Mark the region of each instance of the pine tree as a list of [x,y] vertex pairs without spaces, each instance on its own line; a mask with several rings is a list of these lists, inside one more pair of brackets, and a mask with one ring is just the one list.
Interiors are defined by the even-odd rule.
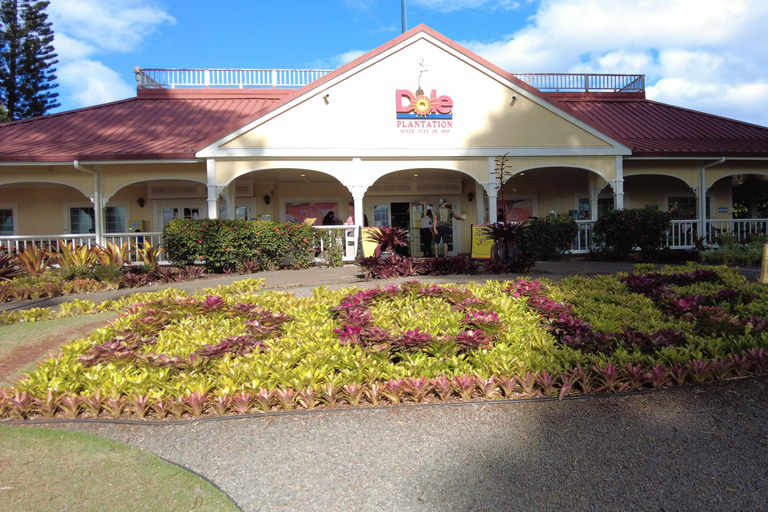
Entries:
[[0,0],[0,102],[11,120],[23,119],[44,114],[49,110],[61,106],[56,100],[58,93],[51,91],[57,87],[54,65],[58,62],[53,43],[54,35],[45,11],[50,1],[12,0]]

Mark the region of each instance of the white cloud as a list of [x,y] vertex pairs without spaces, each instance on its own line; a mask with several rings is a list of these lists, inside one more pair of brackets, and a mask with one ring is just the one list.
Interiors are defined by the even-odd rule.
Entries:
[[135,96],[135,85],[130,86],[124,82],[118,73],[99,62],[86,59],[81,59],[59,67],[57,74],[61,88],[76,104],[83,106],[99,104]]
[[[495,41],[469,41],[462,44],[510,72],[570,72],[637,73],[647,75],[648,97],[690,108],[707,111],[768,125],[768,70],[764,65],[768,47],[768,39],[764,35],[768,20],[768,3],[763,0],[646,0],[635,2],[618,2],[614,0],[541,0],[538,10],[527,26],[503,39]],[[715,100],[716,91],[727,91],[726,99]]]
[[412,0],[407,4],[420,8],[442,12],[448,12],[462,10],[468,10],[481,8],[497,10],[510,10],[519,8],[522,2],[515,0]]
[[61,32],[72,38],[86,42],[102,50],[118,52],[130,52],[156,27],[164,23],[175,23],[175,19],[160,8],[154,7],[141,0],[59,0],[49,5],[49,14],[57,33]]
[[59,86],[58,90],[62,103],[77,107],[102,103],[129,97],[135,94],[135,85],[126,83],[115,70],[109,68],[99,61],[99,56],[134,51],[148,35],[152,33],[162,24],[175,23],[175,19],[162,9],[152,5],[152,0],[56,0],[50,4],[47,10],[54,32],[54,44],[59,61],[57,72]]
[[325,59],[318,59],[313,62],[311,66],[314,69],[319,69],[334,70],[350,62],[367,53],[367,50],[352,50],[347,52],[335,55]]

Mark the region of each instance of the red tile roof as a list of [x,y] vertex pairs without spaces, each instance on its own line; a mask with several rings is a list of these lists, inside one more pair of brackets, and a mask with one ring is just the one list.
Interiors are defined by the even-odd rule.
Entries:
[[262,111],[292,96],[296,91],[267,89],[231,90],[196,90],[164,89],[160,90],[143,90],[134,98],[77,110],[8,123],[0,124],[0,161],[40,161],[44,162],[80,160],[86,161],[156,159],[182,159],[195,158],[195,153],[209,142],[240,128]]
[[574,93],[570,94],[549,95],[555,103],[597,129],[615,137],[632,149],[633,156],[676,157],[728,157],[768,157],[768,128],[644,99],[643,97],[633,99],[629,98],[612,100],[605,96],[590,95]]
[[313,90],[421,32],[428,34],[513,83],[519,88],[549,101],[591,126],[631,148],[634,156],[689,157],[739,156],[768,158],[768,128],[646,100],[643,93],[550,93],[539,91],[424,25],[419,26],[298,90],[250,89],[142,90],[136,98],[79,110],[0,125],[0,161],[82,161],[194,158],[197,151],[294,98]]

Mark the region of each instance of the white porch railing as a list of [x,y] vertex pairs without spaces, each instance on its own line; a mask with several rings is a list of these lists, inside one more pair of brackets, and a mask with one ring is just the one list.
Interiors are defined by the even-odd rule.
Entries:
[[[0,244],[13,253],[17,253],[30,245],[58,250],[61,245],[71,242],[76,246],[85,245],[90,247],[95,245],[95,234],[60,234],[59,235],[17,236],[0,236]],[[717,246],[716,236],[720,234],[732,234],[742,241],[750,235],[768,233],[768,219],[720,219],[706,221],[708,235],[703,241],[706,245]],[[695,246],[698,239],[699,222],[695,220],[674,220],[668,233],[668,248],[673,249],[689,249]],[[103,235],[103,239],[118,245],[128,242],[131,248],[130,257],[132,262],[140,262],[136,245],[149,241],[154,246],[162,245],[162,232],[145,232],[143,233],[113,233]],[[317,229],[344,230],[344,249],[341,260],[353,263],[358,253],[360,238],[360,226],[335,225],[333,226],[316,226]],[[584,254],[589,252],[593,244],[594,221],[577,221],[579,231],[573,242],[571,254]],[[326,250],[321,241],[320,251]],[[163,258],[160,263],[169,263]]]
[[299,70],[277,69],[147,69],[135,68],[138,89],[189,88],[300,88],[328,74],[331,70]]
[[768,219],[730,219],[718,220],[708,220],[707,225],[708,241],[710,245],[716,244],[716,237],[721,234],[730,234],[736,236],[738,240],[743,241],[751,235],[768,233]]
[[[357,256],[358,250],[358,244],[360,237],[360,226],[340,225],[333,225],[331,226],[315,226],[316,229],[333,230],[344,230],[344,250],[342,256],[342,260],[346,262],[353,262]],[[321,239],[321,252],[325,253],[325,248]]]
[[71,242],[76,246],[85,245],[91,247],[95,245],[95,234],[59,234],[57,235],[48,235],[26,236],[22,235],[16,236],[0,236],[0,246],[7,248],[12,253],[17,253],[22,251],[28,246],[35,246],[52,250],[58,250],[59,247]]

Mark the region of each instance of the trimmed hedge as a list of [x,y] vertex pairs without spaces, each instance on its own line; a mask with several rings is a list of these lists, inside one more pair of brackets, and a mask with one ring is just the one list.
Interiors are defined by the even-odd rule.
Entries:
[[330,247],[330,264],[340,264],[343,247],[343,233],[331,232],[300,224],[270,221],[215,219],[176,219],[166,224],[163,230],[164,246],[168,259],[178,266],[190,265],[197,261],[204,260],[208,271],[215,272],[235,269],[241,262],[258,261],[266,268],[271,269],[278,268],[286,257],[294,268],[305,268],[310,266],[310,250],[319,245],[322,238],[327,251]]
[[537,260],[555,260],[565,253],[571,250],[575,238],[580,230],[574,217],[545,217],[543,218],[532,218],[526,221],[526,226],[521,237],[515,242],[520,250],[533,254]]
[[597,221],[594,227],[594,242],[600,249],[600,255],[621,260],[627,259],[630,253],[639,248],[644,260],[653,260],[658,251],[667,245],[667,238],[671,223],[671,215],[667,212],[650,209],[624,209],[611,211]]

